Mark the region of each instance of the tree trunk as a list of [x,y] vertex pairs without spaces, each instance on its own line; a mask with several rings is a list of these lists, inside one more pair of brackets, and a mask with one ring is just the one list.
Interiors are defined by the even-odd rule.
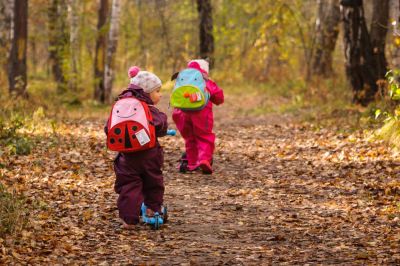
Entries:
[[[4,54],[9,52],[9,47],[10,47],[13,36],[13,19],[14,5],[14,1],[12,0],[2,0],[4,1],[0,1],[0,42],[1,60],[8,57]],[[1,63],[3,63],[2,60]]]
[[165,15],[166,5],[166,0],[156,0],[155,3],[155,7],[158,12],[158,16],[161,24],[161,36],[165,44],[161,58],[160,63],[160,68],[163,69],[164,67],[164,59],[167,58],[168,63],[169,59],[173,60],[173,64],[172,69],[176,70],[175,69],[175,61],[174,59],[176,58],[173,53],[170,41],[169,32],[168,30],[169,28],[167,24],[168,23]]
[[97,37],[96,41],[96,45],[94,65],[94,69],[95,85],[94,96],[95,100],[104,103],[106,102],[104,84],[105,71],[104,73],[106,52],[107,37],[106,33],[108,12],[109,11],[108,0],[100,0],[100,6],[98,12]]
[[69,89],[73,91],[77,91],[78,81],[78,68],[79,46],[79,42],[78,35],[79,37],[78,8],[78,4],[77,0],[68,0],[68,13],[70,28],[70,41],[69,39],[70,45],[70,70],[68,84]]
[[105,74],[104,80],[105,96],[105,102],[111,102],[112,92],[112,85],[114,77],[113,71],[115,60],[114,56],[117,48],[118,35],[119,31],[119,27],[120,5],[120,0],[113,0],[112,5],[110,23],[110,28],[108,38],[108,44],[106,57]]
[[400,69],[400,46],[398,42],[395,40],[400,40],[400,35],[399,37],[400,31],[399,32],[400,19],[400,0],[390,0],[390,9],[389,7],[390,13],[390,20],[396,23],[393,26],[393,30],[392,34],[393,34],[392,38],[394,47],[393,50],[391,63],[393,68],[398,69]]
[[65,92],[68,85],[67,82],[66,73],[64,65],[64,61],[69,53],[68,49],[69,39],[68,29],[66,21],[67,13],[67,8],[65,0],[52,0],[48,11],[49,21],[49,58],[51,62],[52,71],[54,78],[57,83],[57,88],[59,92]]
[[28,0],[16,0],[14,3],[14,7],[13,26],[14,24],[12,45],[9,60],[9,69],[8,73],[9,83],[9,92],[19,95],[27,96],[26,90],[27,82],[27,66],[26,62],[27,54],[28,20]]
[[8,62],[10,54],[11,49],[11,45],[13,34],[12,35],[13,24],[13,20],[14,0],[4,0],[0,2],[0,68],[1,66],[0,73],[0,83],[6,83],[8,79],[7,72],[8,74]]
[[[144,68],[147,68],[147,49],[144,42],[145,38],[144,34],[143,21],[143,16],[139,16],[138,19],[138,23],[139,39],[138,41],[140,49],[140,59],[139,57],[140,66]],[[142,13],[143,12],[142,1],[143,0],[137,0],[138,9],[139,13]]]
[[[375,94],[378,90],[377,82],[380,77],[379,75],[382,71],[382,67],[378,66],[376,61],[377,55],[373,50],[373,48],[370,36],[368,32],[364,16],[363,1],[361,0],[341,0],[342,8],[342,16],[344,24],[344,44],[346,63],[346,74],[352,86],[353,92],[353,102],[365,106],[374,99]],[[381,43],[379,38],[382,37],[382,32],[376,33],[374,31],[374,47]],[[374,17],[379,17],[379,20],[375,19],[377,21],[382,21],[381,16],[374,15]]]
[[312,70],[314,74],[324,77],[328,77],[332,76],[333,70],[332,65],[333,51],[334,51],[339,31],[340,13],[340,8],[338,0],[318,0],[318,13],[316,21],[316,49],[312,66]]
[[373,55],[374,57],[377,80],[384,79],[387,71],[387,61],[385,55],[385,51],[386,37],[389,25],[389,0],[373,0],[373,10],[374,10],[371,23],[371,30],[370,32],[372,48]]
[[212,11],[211,0],[197,0],[197,5],[199,16],[199,28],[200,50],[200,58],[208,58],[210,62],[210,68],[213,64],[214,60],[214,47],[213,26]]
[[392,59],[391,62],[392,68],[399,69],[400,69],[400,43],[399,45],[400,37],[400,32],[399,28],[400,22],[400,0],[390,0],[390,5],[389,9],[390,11],[389,17],[390,15],[390,21],[394,22],[393,26],[392,27],[392,37],[391,39],[393,43]]

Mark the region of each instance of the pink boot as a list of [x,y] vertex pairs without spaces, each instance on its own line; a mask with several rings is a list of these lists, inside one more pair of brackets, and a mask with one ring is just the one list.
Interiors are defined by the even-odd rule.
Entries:
[[213,171],[212,168],[211,164],[206,160],[202,160],[199,165],[202,170],[203,174],[212,174]]

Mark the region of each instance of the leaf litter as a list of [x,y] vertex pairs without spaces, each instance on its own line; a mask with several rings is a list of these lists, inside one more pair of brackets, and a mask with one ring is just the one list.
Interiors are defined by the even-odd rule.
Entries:
[[27,264],[122,265],[126,264],[195,265],[330,264],[400,264],[400,161],[383,143],[368,141],[360,131],[347,136],[332,129],[313,130],[311,126],[281,117],[261,117],[257,118],[234,116],[222,118],[223,108],[217,110],[216,132],[218,137],[215,154],[215,171],[214,175],[179,174],[176,167],[184,142],[178,137],[167,137],[160,140],[165,152],[164,174],[166,187],[165,200],[170,212],[169,223],[156,232],[141,224],[136,231],[121,231],[116,204],[117,195],[113,191],[114,174],[111,166],[115,155],[104,148],[103,120],[70,121],[59,129],[56,137],[43,133],[39,143],[30,155],[3,159],[7,167],[0,169],[3,182],[24,194],[33,205],[28,226],[15,237],[0,239],[0,264]]

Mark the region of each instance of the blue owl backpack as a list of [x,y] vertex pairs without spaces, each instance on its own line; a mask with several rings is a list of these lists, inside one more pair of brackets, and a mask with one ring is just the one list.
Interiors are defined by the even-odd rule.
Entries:
[[206,82],[202,74],[199,70],[192,68],[187,68],[173,75],[172,80],[176,78],[176,80],[170,99],[170,105],[176,108],[186,111],[191,111],[202,110],[207,104],[209,100],[210,95],[206,87]]

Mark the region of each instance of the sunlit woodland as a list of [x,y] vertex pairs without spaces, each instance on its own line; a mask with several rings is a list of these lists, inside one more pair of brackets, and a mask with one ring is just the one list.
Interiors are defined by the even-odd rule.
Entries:
[[[280,265],[312,264],[369,265],[396,265],[400,264],[400,73],[400,0],[51,0],[1,0],[0,5],[0,193],[0,265]],[[103,126],[117,97],[129,84],[128,70],[132,65],[156,74],[162,80],[161,101],[157,108],[168,115],[168,129],[176,129],[169,99],[175,83],[171,75],[186,68],[191,59],[206,59],[210,65],[209,77],[223,89],[226,101],[213,109],[216,139],[213,157],[214,174],[180,173],[177,166],[186,145],[181,135],[161,137],[159,141],[164,150],[163,170],[165,187],[164,202],[168,205],[169,222],[156,231],[142,224],[132,231],[121,230],[116,203],[118,195],[114,191],[115,177],[113,167],[116,153],[107,149]]]

